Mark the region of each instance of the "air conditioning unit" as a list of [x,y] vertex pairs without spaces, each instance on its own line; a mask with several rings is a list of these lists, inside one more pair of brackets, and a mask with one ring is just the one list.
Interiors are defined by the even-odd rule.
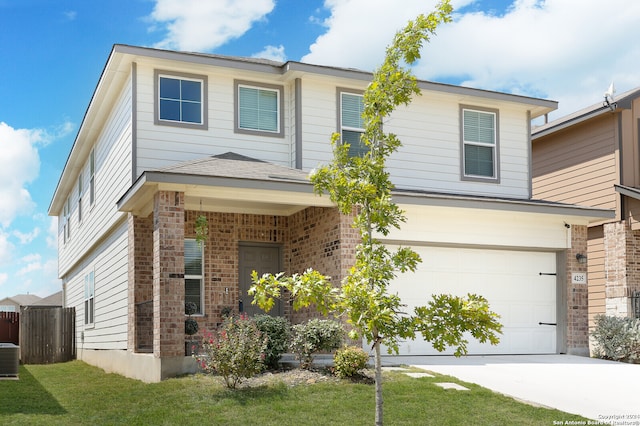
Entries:
[[19,353],[20,347],[12,343],[0,343],[0,377],[18,377],[19,365]]

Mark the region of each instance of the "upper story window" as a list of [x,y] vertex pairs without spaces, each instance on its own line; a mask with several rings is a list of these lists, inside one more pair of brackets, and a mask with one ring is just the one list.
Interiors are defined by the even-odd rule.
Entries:
[[89,202],[91,206],[94,204],[95,198],[95,149],[93,149],[90,154],[89,161]]
[[83,186],[83,179],[82,170],[78,177],[78,222],[81,223],[83,218],[82,213],[82,198],[84,189]]
[[498,110],[465,107],[461,107],[461,120],[462,158],[463,180],[498,181],[498,146],[499,142],[498,121]]
[[363,95],[356,93],[343,91],[339,90],[339,128],[342,142],[350,144],[349,153],[350,156],[360,156],[368,151],[368,147],[361,142],[361,137],[364,132],[364,122],[362,116],[364,109],[364,102]]
[[203,245],[199,244],[195,239],[185,239],[184,246],[185,278],[185,302],[194,302],[197,306],[196,314],[204,314],[203,299],[204,290],[203,269]]
[[207,80],[205,76],[196,76],[188,74],[177,74],[155,70],[155,91],[156,95],[155,106],[155,124],[167,125],[207,129]]
[[258,133],[267,136],[283,137],[283,118],[282,114],[283,104],[283,90],[281,86],[253,83],[241,81],[235,81],[235,103],[236,107],[235,116],[235,131],[238,133]]
[[63,241],[66,245],[70,238],[70,229],[71,225],[70,221],[71,209],[71,199],[72,198],[68,197],[63,207]]

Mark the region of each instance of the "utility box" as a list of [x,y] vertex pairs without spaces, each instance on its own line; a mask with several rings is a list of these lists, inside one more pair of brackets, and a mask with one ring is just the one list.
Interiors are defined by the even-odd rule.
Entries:
[[0,377],[18,377],[19,365],[20,347],[12,343],[0,343]]

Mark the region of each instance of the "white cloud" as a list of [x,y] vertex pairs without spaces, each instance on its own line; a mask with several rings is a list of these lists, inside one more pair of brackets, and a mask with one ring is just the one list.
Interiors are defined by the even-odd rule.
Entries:
[[0,273],[0,287],[4,285],[7,282],[8,278],[8,274],[4,273]]
[[6,265],[10,264],[13,258],[14,247],[9,240],[9,235],[0,229],[0,265]]
[[34,254],[31,254],[24,256],[20,259],[22,263],[23,262],[27,263],[30,262],[40,262],[42,258],[42,256],[41,255],[37,253],[32,253]]
[[156,0],[156,4],[150,18],[153,28],[166,27],[167,35],[164,40],[156,44],[156,47],[192,51],[209,51],[224,44],[228,41],[241,36],[248,31],[253,23],[262,19],[273,10],[275,4],[274,0]]
[[0,225],[7,227],[18,214],[29,212],[33,209],[34,205],[26,186],[38,177],[40,164],[37,146],[47,140],[42,130],[14,129],[5,123],[0,122],[0,162]]
[[66,11],[62,13],[68,21],[72,21],[76,19],[77,16],[77,12],[75,11]]
[[255,58],[267,59],[275,61],[284,62],[288,59],[285,53],[285,49],[283,45],[277,46],[272,46],[268,45],[260,52],[251,56]]
[[40,233],[40,229],[37,227],[30,232],[28,233],[23,233],[15,229],[12,233],[15,237],[19,239],[20,243],[24,245],[30,243],[38,237]]
[[37,261],[38,262],[33,262],[29,263],[24,267],[18,270],[15,275],[18,276],[23,276],[30,273],[35,271],[39,271],[43,269],[43,264],[42,266],[41,262]]
[[57,217],[51,217],[50,220],[49,227],[47,231],[46,243],[49,248],[56,249],[58,248],[58,221]]
[[[439,27],[436,34],[422,51],[423,60],[413,70],[419,78],[551,99],[560,101],[560,109],[554,115],[567,114],[602,100],[602,95],[613,79],[619,92],[639,86],[640,47],[630,41],[640,39],[640,2],[587,0],[582,1],[552,0],[517,0],[503,13],[468,12],[463,14],[454,11],[454,22]],[[391,42],[394,33],[419,13],[429,13],[435,6],[436,1],[404,0],[401,7],[385,0],[324,0],[331,16],[323,22],[328,30],[311,45],[309,54],[302,59],[306,62],[372,70],[382,61],[385,47]],[[476,9],[475,5],[466,9],[461,8],[472,1],[453,1],[454,7],[462,11]]]

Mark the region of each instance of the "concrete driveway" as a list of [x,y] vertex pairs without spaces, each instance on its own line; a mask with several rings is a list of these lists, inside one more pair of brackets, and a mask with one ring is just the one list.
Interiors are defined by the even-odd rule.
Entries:
[[464,381],[473,383],[520,400],[580,415],[586,418],[617,424],[640,425],[640,365],[636,365],[568,355],[518,355],[516,356],[473,356],[457,358],[449,356],[384,357],[383,365],[409,365],[433,372],[452,376]]

